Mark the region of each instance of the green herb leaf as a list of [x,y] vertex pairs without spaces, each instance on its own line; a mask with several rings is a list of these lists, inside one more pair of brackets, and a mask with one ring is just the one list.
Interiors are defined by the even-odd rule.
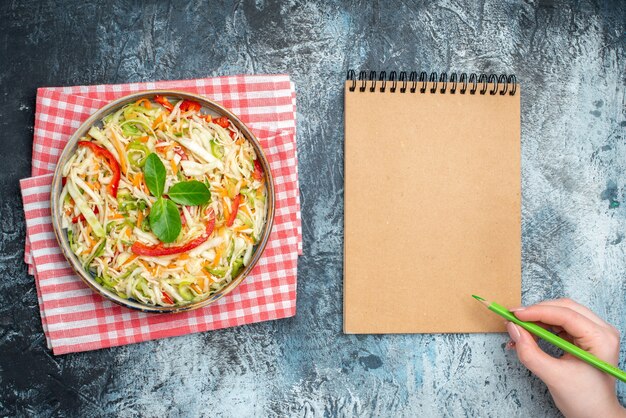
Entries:
[[176,204],[170,200],[160,197],[153,205],[149,215],[150,227],[154,233],[162,242],[167,243],[175,241],[181,231],[181,218]]
[[148,188],[154,197],[160,197],[163,193],[165,185],[166,171],[164,164],[159,157],[155,153],[151,153],[146,159],[143,169],[145,181]]
[[195,180],[182,182],[173,185],[168,191],[168,195],[170,199],[179,204],[191,206],[201,205],[208,202],[211,197],[210,191],[205,184]]

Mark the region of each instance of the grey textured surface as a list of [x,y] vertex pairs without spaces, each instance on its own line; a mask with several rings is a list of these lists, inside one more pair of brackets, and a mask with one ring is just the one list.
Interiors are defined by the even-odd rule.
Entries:
[[[27,0],[0,3],[0,122],[4,148],[0,158],[0,415],[123,416],[558,416],[544,386],[504,350],[505,335],[439,335],[345,336],[341,331],[343,164],[342,84],[347,68],[501,72],[515,73],[522,84],[523,216],[523,301],[528,304],[546,298],[569,296],[589,306],[622,330],[626,329],[626,174],[625,59],[626,4],[622,1],[514,1],[356,2],[188,2],[118,2],[114,6],[95,1],[55,2]],[[300,169],[302,187],[305,254],[299,261],[298,314],[291,319],[54,358],[45,347],[33,282],[23,263],[24,224],[17,180],[29,174],[35,90],[38,86],[106,83],[200,77],[225,74],[289,72],[297,86]],[[620,400],[626,402],[626,385],[619,386]],[[626,350],[622,348],[621,366],[626,368]]]

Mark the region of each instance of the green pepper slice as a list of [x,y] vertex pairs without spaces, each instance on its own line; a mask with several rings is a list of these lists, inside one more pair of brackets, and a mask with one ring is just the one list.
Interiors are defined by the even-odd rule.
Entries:
[[210,143],[211,147],[211,151],[214,156],[219,159],[223,158],[224,154],[224,148],[223,146],[218,144],[215,140],[211,140]]
[[132,141],[128,146],[128,159],[131,165],[137,168],[142,168],[145,164],[147,157],[150,153],[149,149],[146,145],[139,141]]

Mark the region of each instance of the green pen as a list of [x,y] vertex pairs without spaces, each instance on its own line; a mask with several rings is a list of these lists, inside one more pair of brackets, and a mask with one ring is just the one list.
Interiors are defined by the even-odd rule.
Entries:
[[477,300],[486,306],[490,310],[506,319],[520,326],[535,335],[545,340],[566,352],[584,361],[600,370],[609,374],[626,383],[626,372],[606,362],[601,360],[592,354],[559,337],[547,330],[531,322],[521,321],[510,311],[503,306],[496,303],[487,301],[480,296],[471,295]]

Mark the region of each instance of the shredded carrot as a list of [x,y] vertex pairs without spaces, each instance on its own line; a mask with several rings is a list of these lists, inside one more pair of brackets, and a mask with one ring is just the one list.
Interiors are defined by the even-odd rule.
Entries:
[[144,192],[144,193],[149,194],[149,190],[144,180],[144,178],[143,173],[139,173],[141,174],[141,186]]
[[149,138],[148,136],[144,136],[138,139],[138,140],[143,143],[144,143],[148,142]]
[[170,164],[172,169],[173,174],[176,175],[178,171],[178,168],[174,160],[172,160],[174,159],[170,160]]
[[205,293],[206,292],[209,290],[209,284],[211,280],[208,272],[204,271],[204,273],[206,277],[201,277],[197,279],[201,281],[202,289]]
[[152,268],[143,260],[139,259],[138,261],[144,266],[147,271],[155,277],[157,277],[158,267]]
[[221,259],[223,251],[224,251],[223,245],[220,245],[216,250],[216,254],[214,259],[212,263],[211,262],[211,267],[216,267],[219,263]]
[[155,147],[155,151],[158,153],[164,155],[162,156],[166,156],[169,151],[173,150],[174,146],[175,145],[167,145],[169,146],[165,146]]
[[230,215],[229,207],[228,203],[224,197],[223,199],[223,205],[224,219],[229,219]]
[[207,271],[204,269],[203,268],[203,272],[206,277],[206,281],[207,286],[203,287],[208,290],[208,284],[207,282],[211,282],[213,280],[211,274]]
[[245,230],[252,229],[246,225],[243,225],[232,229],[236,232],[241,232]]
[[136,226],[139,228],[141,228],[141,224],[143,220],[143,216],[144,216],[142,211],[140,210],[139,209],[137,216],[137,221]]
[[118,213],[115,213],[109,216],[108,217],[109,220],[114,219],[124,219],[124,217],[123,215]]
[[240,236],[245,239],[248,243],[253,244],[254,244],[254,241],[246,234],[241,234]]
[[125,233],[125,235],[129,238],[131,237],[132,231],[131,229],[127,227]]
[[247,206],[243,205],[238,209],[244,212],[251,218],[252,218],[252,215]]
[[202,289],[195,283],[192,283],[190,286],[191,289],[195,291],[195,292],[199,294],[202,293]]
[[236,143],[237,145],[241,145],[243,144],[245,140],[244,138],[241,138],[237,140]]
[[137,188],[144,191],[146,193],[148,193],[148,190],[143,179],[143,173],[140,172],[135,175],[132,179],[132,184]]
[[163,114],[161,113],[155,120],[152,125],[152,129],[156,129],[161,123]]
[[96,245],[96,241],[91,237],[92,228],[90,224],[87,223],[86,228],[86,234],[88,239],[90,243],[91,249]]
[[89,253],[91,253],[95,247],[97,243],[97,242],[92,239],[90,235],[88,235],[88,238],[90,243],[89,247],[87,251]]
[[136,254],[135,254],[131,254],[131,256],[121,265],[124,266],[129,264],[138,257],[137,256]]
[[115,130],[111,129],[110,131],[111,133],[110,137],[111,141],[119,156],[121,169],[123,174],[126,175],[127,173],[127,163],[125,153],[121,143]]
[[136,105],[141,105],[143,101],[144,104],[145,102],[144,107],[151,110],[151,106],[152,108],[150,101],[146,98],[142,98],[135,102]]
[[176,263],[171,263],[166,267],[169,269],[173,269],[178,267]]
[[189,254],[185,253],[181,254],[178,258],[178,260],[185,260],[189,259]]
[[[209,272],[208,273],[207,268],[211,267],[211,263],[207,261],[202,264],[201,272],[208,278],[208,282],[209,281],[211,280],[211,276]],[[207,279],[203,279],[203,288],[205,291],[208,290],[208,286],[205,286]]]

